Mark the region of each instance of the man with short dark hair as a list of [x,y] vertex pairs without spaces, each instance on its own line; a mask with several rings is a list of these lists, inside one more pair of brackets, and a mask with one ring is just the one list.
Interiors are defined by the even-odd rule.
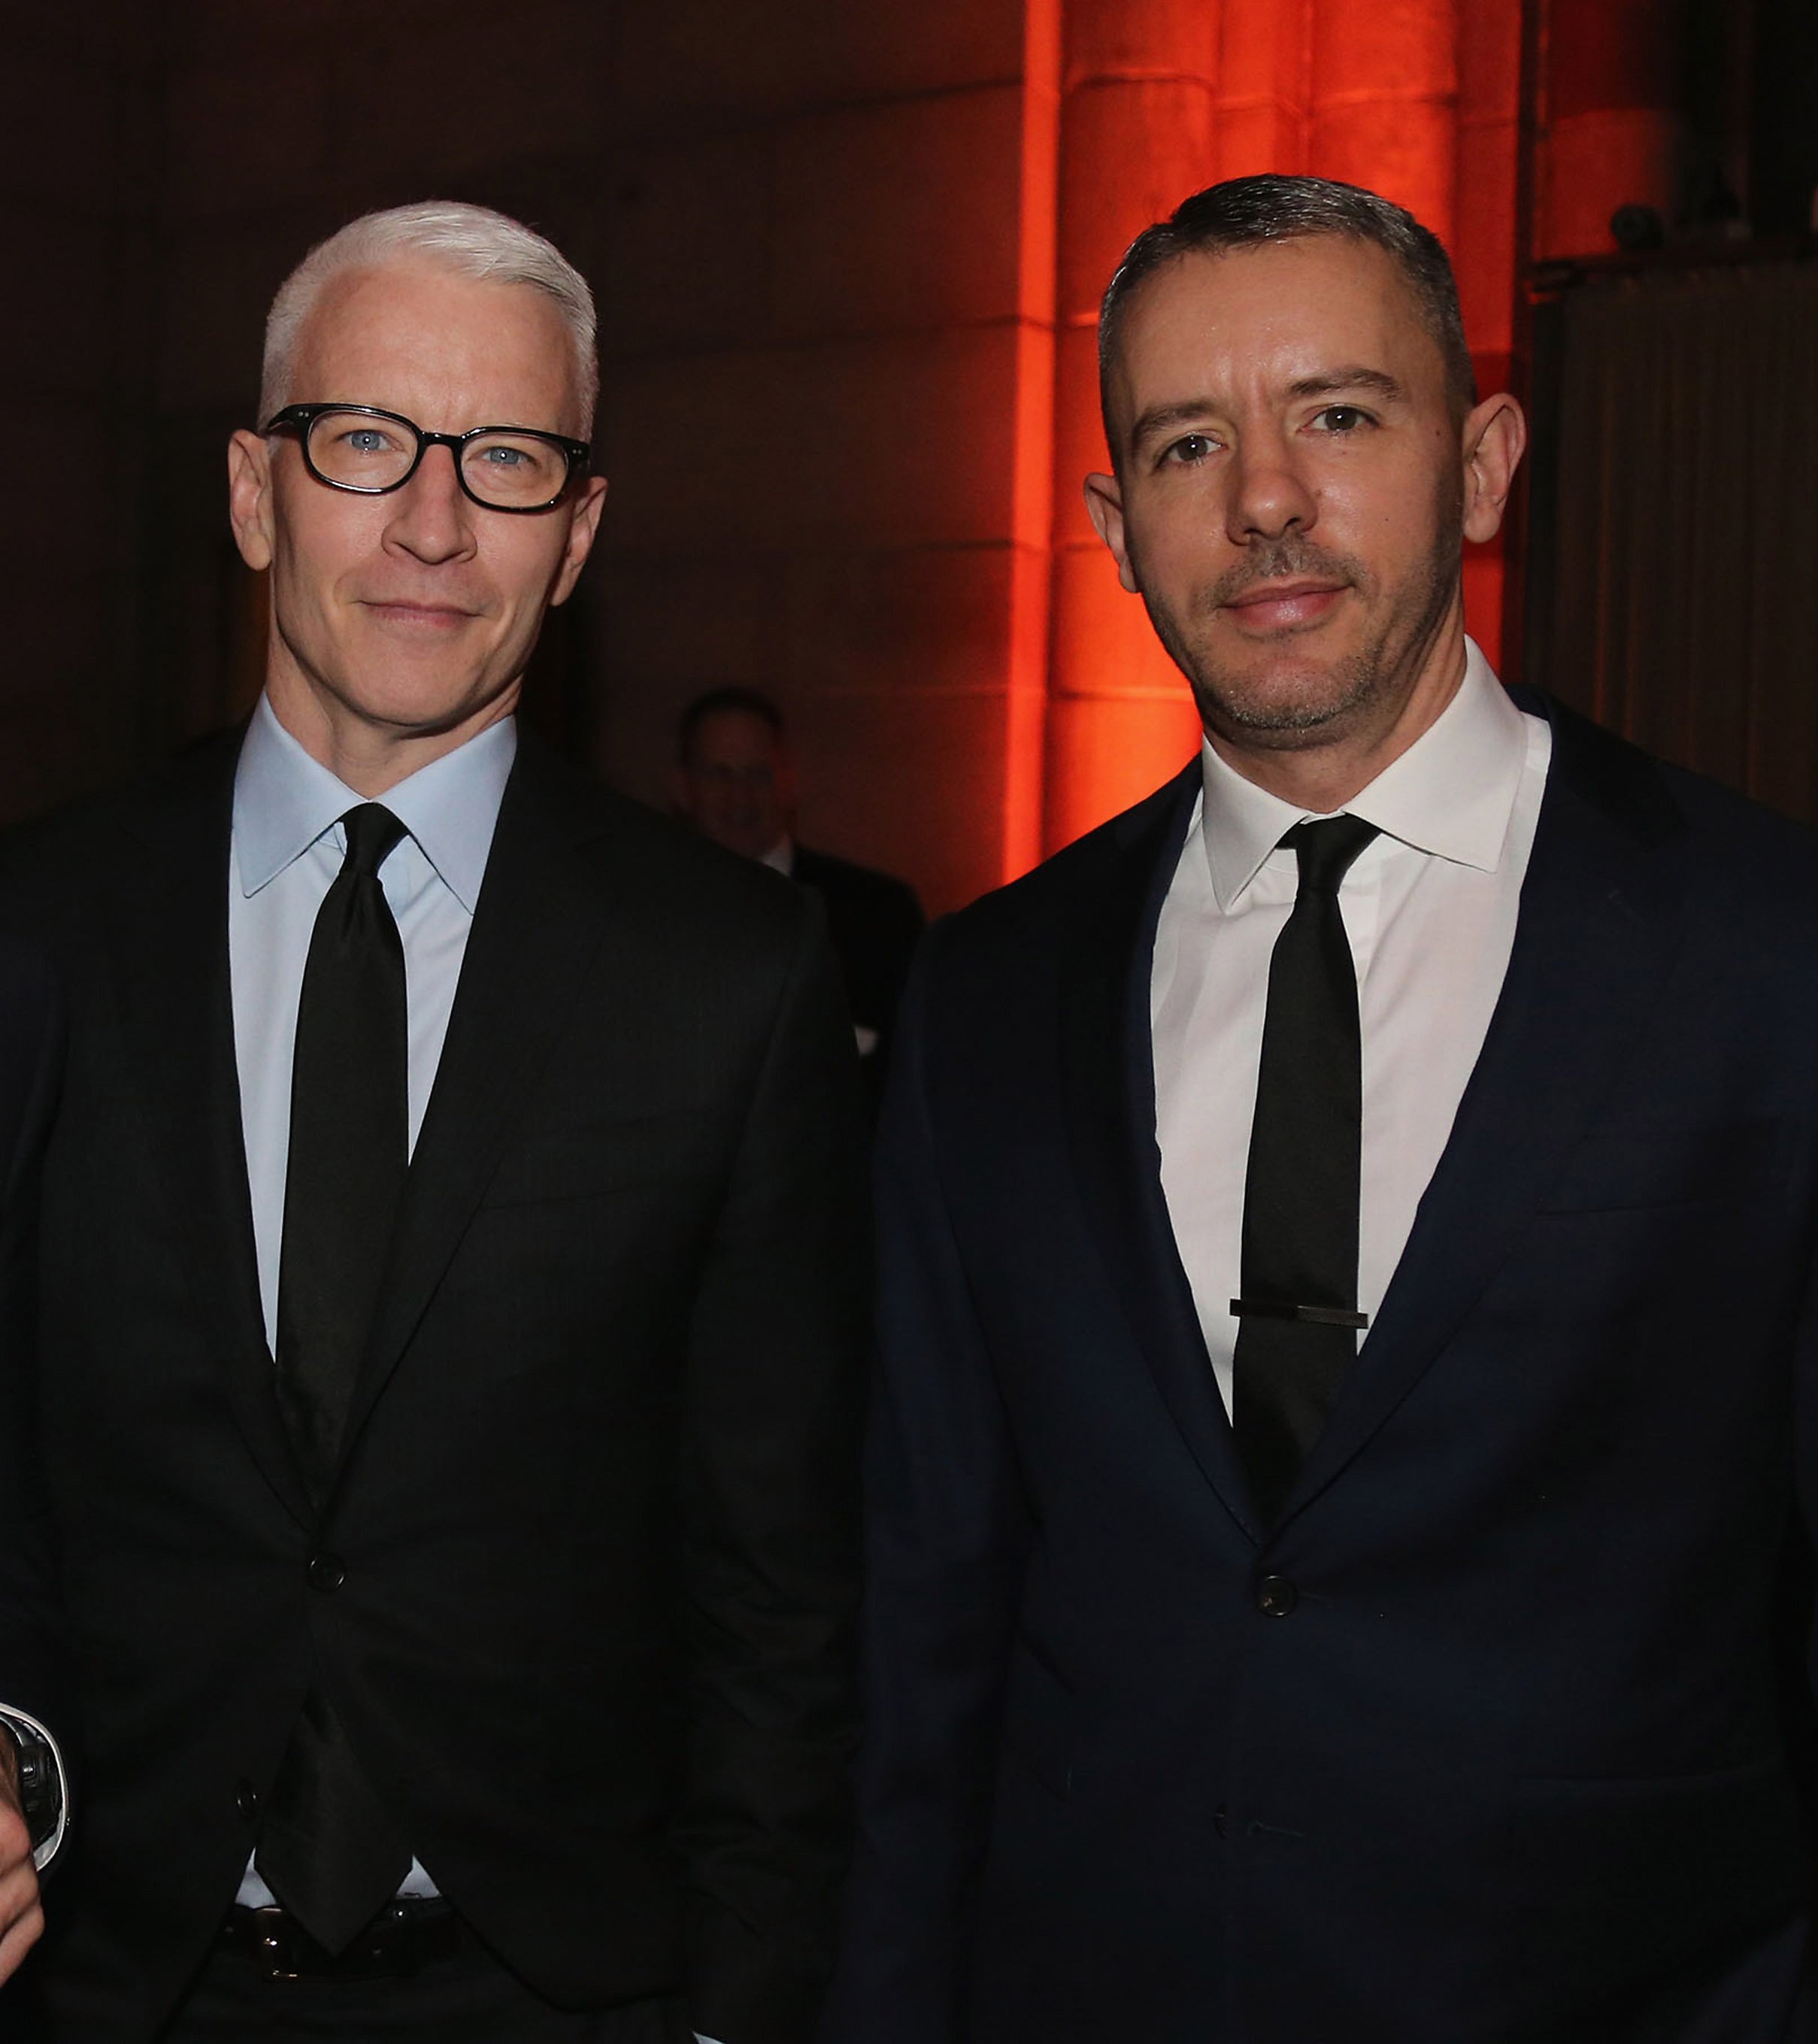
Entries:
[[1776,1563],[1817,1481],[1818,854],[1808,832],[1637,753],[1532,690],[1508,696],[1463,630],[1461,544],[1495,533],[1524,440],[1511,398],[1475,399],[1443,252],[1414,221],[1370,193],[1274,176],[1213,186],[1137,240],[1106,299],[1103,390],[1112,470],[1086,482],[1095,525],[1196,695],[1202,755],[1156,794],[933,934],[909,993],[880,1156],[883,1369],[869,1468],[869,1694],[860,1840],[828,2038],[838,2044],[1763,2044],[1818,2035],[1807,1957],[1806,1842],[1785,1757],[1774,1669]]
[[846,1855],[860,1297],[856,1074],[833,960],[818,919],[794,889],[576,775],[519,730],[512,711],[546,612],[570,594],[595,536],[605,483],[590,471],[594,311],[585,282],[543,236],[485,209],[435,202],[364,217],[312,252],[274,301],[257,426],[232,436],[229,512],[242,555],[271,582],[266,687],[250,723],[149,784],[28,832],[0,870],[0,916],[52,955],[69,993],[71,1050],[44,1179],[40,1393],[44,1470],[63,1555],[86,1760],[74,1874],[37,1969],[52,2044],[292,2044],[320,2037],[470,2044],[796,2044],[809,2033],[830,1958],[832,1893]]
[[799,780],[782,712],[771,698],[755,689],[730,686],[708,691],[689,703],[679,721],[676,795],[677,808],[717,844],[773,867],[820,897],[842,973],[864,1073],[874,1101],[881,1094],[894,1022],[924,918],[913,889],[899,878],[800,843],[794,835]]

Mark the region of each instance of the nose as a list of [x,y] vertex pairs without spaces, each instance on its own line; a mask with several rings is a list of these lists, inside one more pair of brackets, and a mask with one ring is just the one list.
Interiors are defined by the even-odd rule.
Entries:
[[1256,540],[1279,540],[1291,529],[1310,531],[1317,518],[1317,500],[1297,462],[1292,445],[1284,435],[1274,432],[1245,436],[1239,444],[1231,470],[1226,517],[1228,536],[1235,544],[1247,544]]
[[400,548],[424,563],[435,563],[470,555],[474,545],[474,507],[460,487],[452,451],[444,446],[427,448],[414,474],[392,498],[393,512],[386,532],[387,544]]

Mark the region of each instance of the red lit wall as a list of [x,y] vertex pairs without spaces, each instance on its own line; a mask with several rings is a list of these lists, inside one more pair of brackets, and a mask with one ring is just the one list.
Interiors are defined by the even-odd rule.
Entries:
[[[749,0],[623,0],[627,24],[606,245],[608,436],[613,479],[605,543],[598,764],[627,787],[662,798],[675,713],[690,694],[722,680],[755,682],[783,698],[804,755],[804,836],[911,876],[933,909],[945,909],[1014,874],[1146,792],[1191,755],[1199,732],[1188,692],[1089,527],[1080,482],[1107,461],[1098,416],[1094,329],[1099,297],[1128,241],[1191,191],[1222,176],[1275,168],[1358,180],[1412,206],[1452,248],[1481,382],[1503,386],[1513,355],[1523,0],[923,0],[770,1],[774,34],[715,45],[711,24],[748,19]],[[1498,545],[1467,562],[1468,620],[1494,658],[1502,652],[1503,551]],[[713,265],[677,266],[673,250],[712,245]]]
[[[1214,179],[1267,171],[1311,173],[1369,186],[1415,211],[1453,250],[1479,380],[1487,390],[1507,382],[1512,349],[1521,37],[1521,0],[1065,0],[1060,206],[1052,691],[1045,745],[1043,843],[1052,850],[1141,796],[1191,752],[1198,728],[1185,685],[1154,640],[1139,602],[1124,594],[1080,504],[1080,478],[1106,460],[1098,420],[1092,325],[1098,299],[1122,250],[1142,227]],[[1502,649],[1503,559],[1500,547],[1476,550],[1467,568],[1468,621],[1495,659]]]
[[1673,71],[1678,39],[1671,31],[1682,0],[1549,0],[1542,17],[1543,55],[1536,253],[1544,257],[1603,252],[1611,247],[1609,224],[1613,212],[1625,204],[1652,205],[1670,215],[1680,129]]

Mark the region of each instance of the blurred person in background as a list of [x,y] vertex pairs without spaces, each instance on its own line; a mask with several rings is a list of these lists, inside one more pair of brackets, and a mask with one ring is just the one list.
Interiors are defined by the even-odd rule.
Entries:
[[757,690],[728,686],[704,693],[689,704],[680,719],[675,797],[677,809],[713,841],[746,858],[760,861],[819,896],[841,966],[860,1054],[873,1101],[880,1095],[894,1021],[925,919],[913,889],[902,879],[800,844],[793,836],[800,786],[783,714],[772,699]]

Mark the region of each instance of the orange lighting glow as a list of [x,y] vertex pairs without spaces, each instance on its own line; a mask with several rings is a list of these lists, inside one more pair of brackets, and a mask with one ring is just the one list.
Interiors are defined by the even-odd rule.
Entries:
[[[1486,385],[1501,387],[1509,373],[1515,273],[1521,0],[1064,0],[1057,228],[1050,619],[1041,841],[1051,851],[1141,797],[1192,754],[1199,728],[1186,685],[1156,643],[1139,601],[1126,595],[1083,510],[1080,479],[1106,461],[1099,417],[1093,332],[1098,297],[1129,240],[1186,195],[1218,178],[1268,171],[1313,173],[1366,185],[1407,206],[1448,241],[1456,256],[1473,351]],[[1495,659],[1502,649],[1503,559],[1496,548],[1474,550],[1467,568],[1467,622]],[[1008,774],[1019,791],[1028,786],[1029,762],[1013,756]],[[1007,876],[1021,868],[1007,837]]]

